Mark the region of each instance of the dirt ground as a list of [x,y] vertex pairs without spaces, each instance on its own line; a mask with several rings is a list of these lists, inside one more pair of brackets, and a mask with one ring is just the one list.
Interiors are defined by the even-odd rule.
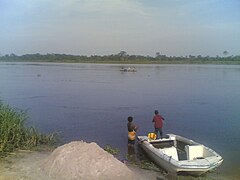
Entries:
[[128,162],[122,162],[101,148],[95,143],[86,143],[82,141],[75,141],[56,148],[53,152],[45,151],[40,152],[38,151],[20,151],[0,160],[0,180],[72,180],[122,180],[172,180],[202,180],[207,179],[216,180],[225,180],[229,178],[224,178],[220,175],[215,173],[210,176],[197,178],[181,176],[173,176],[169,174],[158,172],[151,170],[145,170]]
[[158,172],[154,172],[146,170],[141,169],[135,166],[128,165],[118,160],[98,146],[96,143],[86,143],[82,141],[76,141],[59,147],[52,152],[35,152],[25,151],[19,152],[8,157],[0,161],[0,180],[43,180],[80,179],[86,179],[97,180],[102,179],[106,180],[117,179],[130,179],[147,180],[166,179]]

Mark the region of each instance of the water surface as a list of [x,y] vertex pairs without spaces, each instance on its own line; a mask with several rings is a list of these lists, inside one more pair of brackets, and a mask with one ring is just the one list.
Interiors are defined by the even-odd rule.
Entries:
[[164,129],[164,133],[175,133],[193,139],[210,147],[223,156],[224,162],[220,168],[221,175],[231,177],[233,174],[240,177],[240,114],[239,110],[240,104],[240,66],[222,65],[134,65],[138,72],[120,72],[121,65],[80,64],[8,63],[0,63],[0,95],[1,99],[13,106],[27,111],[29,115],[29,123],[44,132],[60,132],[63,143],[75,140],[83,140],[89,142],[96,142],[103,147],[108,144],[121,150],[120,158],[124,158],[127,152],[126,124],[128,116],[133,116],[135,123],[140,126],[138,134],[143,135],[153,131],[153,126],[151,122],[154,110],[158,109],[166,120]]

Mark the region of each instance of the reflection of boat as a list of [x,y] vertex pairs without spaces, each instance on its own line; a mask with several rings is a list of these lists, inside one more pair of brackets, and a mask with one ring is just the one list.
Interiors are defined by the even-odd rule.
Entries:
[[134,67],[123,67],[119,70],[121,71],[126,72],[137,72],[136,68]]
[[161,139],[151,140],[146,136],[138,136],[138,142],[140,146],[155,163],[164,169],[169,172],[178,173],[185,173],[196,176],[203,174],[211,170],[220,166],[223,161],[223,158],[213,150],[203,145],[186,138],[176,135],[172,134],[168,134],[165,138]]

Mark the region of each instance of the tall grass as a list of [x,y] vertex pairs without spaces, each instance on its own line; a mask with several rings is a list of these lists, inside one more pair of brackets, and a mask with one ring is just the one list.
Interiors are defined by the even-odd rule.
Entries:
[[52,145],[54,142],[56,138],[55,134],[46,135],[44,134],[40,134],[37,130],[36,128],[30,127],[26,127],[25,124],[27,117],[26,113],[20,110],[18,110],[9,106],[9,105],[4,104],[0,99],[0,155],[2,156],[14,151],[18,149],[31,149],[40,145]]

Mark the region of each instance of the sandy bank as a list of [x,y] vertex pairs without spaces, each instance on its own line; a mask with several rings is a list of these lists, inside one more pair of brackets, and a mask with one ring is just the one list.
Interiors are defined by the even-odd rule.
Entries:
[[[172,180],[200,180],[204,179],[223,180],[230,179],[227,177],[222,177],[221,174],[211,173],[211,176],[197,178],[184,176],[172,176],[169,174],[163,174],[154,171],[141,169],[137,166],[132,165],[128,163],[124,163],[118,160],[112,155],[101,148],[95,143],[88,143],[81,141],[75,141],[56,148],[53,152],[20,152],[3,159],[0,162],[0,180],[72,180],[122,180]],[[231,179],[235,180],[235,177],[231,176]]]
[[102,180],[100,179],[109,180],[114,179],[118,180],[119,179],[130,180],[136,179],[149,180],[158,178],[159,179],[165,179],[161,175],[157,173],[139,169],[139,168],[133,166],[129,168],[127,165],[118,160],[112,155],[105,151],[101,148],[95,143],[86,143],[82,141],[75,141],[68,144],[66,144],[55,149],[52,153],[48,152],[20,152],[13,156],[8,157],[1,161],[0,166],[0,180],[4,179],[9,180],[15,179],[34,180],[40,180],[44,179],[46,180],[77,179]]

